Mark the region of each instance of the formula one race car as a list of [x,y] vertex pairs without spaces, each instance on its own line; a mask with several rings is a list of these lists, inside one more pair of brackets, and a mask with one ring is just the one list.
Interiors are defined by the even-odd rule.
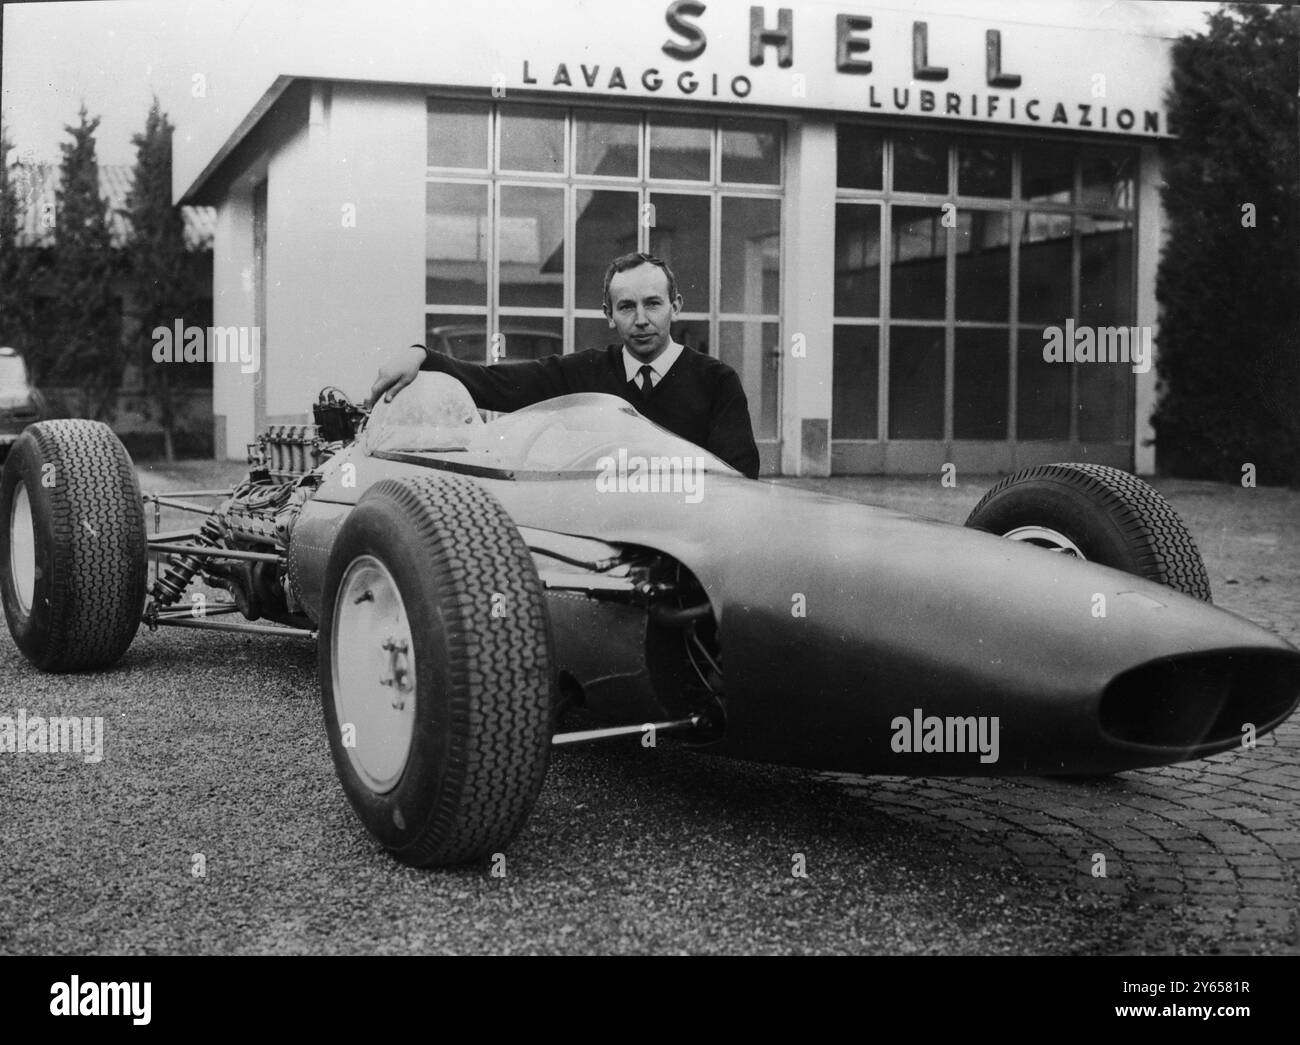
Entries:
[[[338,778],[364,826],[396,859],[419,866],[470,862],[505,848],[536,801],[553,744],[666,733],[727,756],[823,769],[894,774],[1104,774],[1220,753],[1279,725],[1300,701],[1300,651],[1210,602],[1205,570],[1191,538],[1167,502],[1131,474],[1091,464],[1030,468],[995,485],[962,528],[740,476],[723,462],[650,423],[619,397],[568,395],[483,423],[463,386],[444,374],[422,374],[412,386],[367,414],[327,389],[312,425],[272,426],[250,449],[251,473],[235,490],[141,496],[130,457],[108,428],[88,420],[46,421],[29,427],[13,448],[0,479],[0,589],[10,629],[21,652],[42,671],[102,670],[120,659],[143,624],[295,634],[318,639],[322,708]],[[148,505],[199,513],[198,528],[147,534]],[[201,584],[230,594],[197,618],[185,595]],[[560,710],[582,706],[593,730],[558,732]]]

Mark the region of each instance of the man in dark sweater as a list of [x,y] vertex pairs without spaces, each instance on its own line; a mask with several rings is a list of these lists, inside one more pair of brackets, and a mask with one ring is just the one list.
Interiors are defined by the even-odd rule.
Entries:
[[381,369],[369,396],[372,404],[383,394],[389,399],[412,381],[421,369],[444,371],[463,383],[480,409],[512,411],[549,398],[580,392],[606,392],[628,400],[648,419],[719,457],[751,479],[757,476],[760,465],[746,398],[737,373],[725,363],[676,343],[669,328],[683,306],[674,275],[663,261],[643,252],[615,258],[605,273],[604,311],[623,344],[534,360],[487,365],[468,363],[415,345],[394,354]]

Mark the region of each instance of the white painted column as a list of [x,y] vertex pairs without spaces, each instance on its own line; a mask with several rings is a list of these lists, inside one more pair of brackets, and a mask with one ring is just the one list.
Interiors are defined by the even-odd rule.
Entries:
[[[830,474],[830,423],[832,399],[834,254],[836,171],[836,138],[833,120],[810,116],[791,123],[788,141],[786,173],[787,181],[783,226],[784,246],[783,268],[782,435],[781,472],[786,475],[825,476]],[[807,353],[802,358],[792,355],[792,347],[800,334]]]
[[1149,420],[1157,402],[1155,357],[1161,351],[1156,290],[1156,277],[1160,253],[1165,237],[1165,217],[1159,195],[1162,177],[1157,147],[1148,145],[1141,148],[1138,184],[1138,223],[1135,235],[1137,297],[1135,322],[1140,327],[1150,327],[1152,331],[1153,357],[1151,368],[1145,373],[1135,374],[1134,453],[1134,468],[1138,475],[1152,475],[1155,471],[1155,446],[1146,444],[1156,436]]

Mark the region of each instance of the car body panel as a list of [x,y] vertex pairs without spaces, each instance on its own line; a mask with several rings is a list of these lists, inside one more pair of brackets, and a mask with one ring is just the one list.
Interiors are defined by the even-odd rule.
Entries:
[[[1287,643],[1233,614],[1132,575],[970,529],[734,475],[706,473],[696,504],[680,493],[618,493],[601,490],[593,475],[575,478],[465,476],[490,489],[520,526],[654,549],[683,563],[704,586],[718,622],[727,686],[725,735],[715,749],[738,757],[826,769],[888,773],[973,774],[1107,772],[1207,755],[1236,745],[1244,722],[1262,732],[1288,717],[1300,696],[1300,654]],[[1126,674],[1141,669],[1187,673],[1195,661],[1195,677],[1218,680],[1196,705],[1150,712],[1183,715],[1177,742],[1118,735],[1102,726],[1102,701]],[[997,718],[1000,748],[995,761],[983,761],[976,751],[895,751],[899,718]],[[460,468],[452,454],[414,454],[393,461],[356,455],[354,486],[329,478],[318,492],[319,511],[340,513],[380,479],[409,477],[420,468]],[[596,629],[579,622],[557,633],[557,647],[590,645]]]

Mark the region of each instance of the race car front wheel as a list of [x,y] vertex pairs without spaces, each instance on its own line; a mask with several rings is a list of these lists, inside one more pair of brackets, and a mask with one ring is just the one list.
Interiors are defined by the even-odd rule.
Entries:
[[552,642],[545,598],[530,552],[500,502],[476,483],[448,475],[386,481],[369,489],[341,527],[328,562],[318,643],[323,710],[335,769],[347,797],[368,831],[398,860],[416,866],[450,865],[483,859],[503,850],[521,828],[541,789],[550,750],[554,676]]
[[107,668],[120,659],[138,630],[144,601],[147,571],[145,522],[140,490],[130,455],[106,424],[76,419],[45,421],[29,426],[11,449],[0,475],[0,597],[14,642],[32,664],[48,672],[69,672]]
[[1211,591],[1203,560],[1190,533],[1174,509],[1152,487],[1131,474],[1115,468],[1093,464],[1052,464],[1025,469],[1004,479],[990,489],[971,512],[964,525],[1112,567],[1160,583],[1208,603],[1211,599]]

